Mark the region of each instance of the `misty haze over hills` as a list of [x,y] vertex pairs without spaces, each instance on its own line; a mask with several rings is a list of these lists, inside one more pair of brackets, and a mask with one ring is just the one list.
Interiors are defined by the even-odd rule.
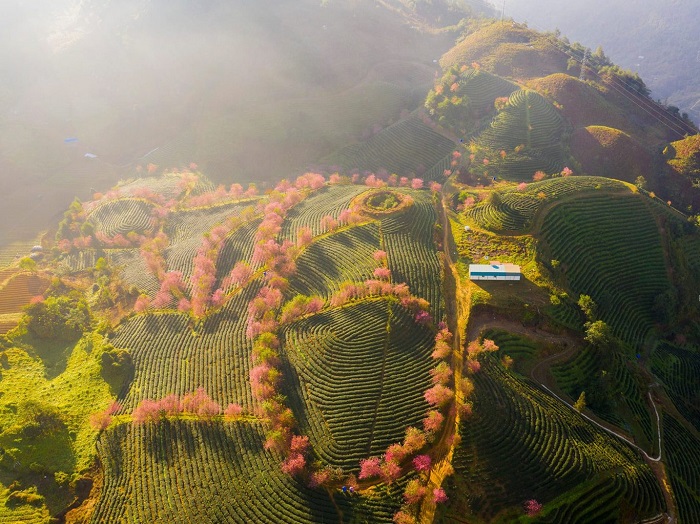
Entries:
[[[340,147],[396,120],[401,112],[416,109],[436,70],[435,60],[452,45],[460,31],[445,31],[435,34],[415,30],[415,17],[397,16],[396,10],[410,4],[423,17],[439,11],[439,2],[322,2],[315,0],[260,2],[129,0],[6,2],[0,22],[0,176],[9,190],[2,196],[0,219],[14,227],[0,232],[0,243],[34,234],[55,219],[74,197],[87,198],[93,189],[105,189],[150,162],[166,169],[195,162],[218,182],[268,180],[313,166]],[[638,70],[654,93],[698,118],[694,110],[698,69],[690,48],[694,7],[674,2],[674,31],[669,31],[664,13],[650,4],[636,10],[619,1],[600,10],[567,2],[567,12],[556,1],[535,9],[525,0],[506,2],[506,14],[549,30],[559,26],[564,35],[594,49],[600,43],[608,55],[626,67]],[[484,2],[446,2],[457,6],[451,16],[431,19],[439,25],[453,24],[466,9],[484,8]]]
[[[652,92],[651,96],[678,107],[695,121],[700,121],[700,45],[697,40],[698,33],[697,22],[700,18],[700,4],[695,1],[671,1],[643,0],[632,2],[624,0],[578,0],[563,2],[556,0],[505,0],[505,16],[520,21],[527,21],[531,27],[541,30],[553,31],[558,28],[569,40],[579,42],[592,49],[602,46],[605,54],[622,67],[638,73]],[[502,0],[493,0],[492,4],[500,11],[503,7]]]
[[[1,201],[3,223],[14,220],[14,229],[2,232],[0,241],[37,232],[76,197],[87,198],[91,189],[105,189],[124,176],[133,176],[136,165],[154,163],[165,169],[196,162],[217,181],[259,181],[291,175],[360,136],[363,131],[398,118],[399,112],[417,107],[436,70],[434,61],[454,42],[455,32],[431,36],[419,32],[391,11],[367,1],[345,2],[294,1],[252,2],[130,0],[124,1],[97,0],[87,1],[6,2],[0,26],[0,173],[8,190]],[[358,111],[339,99],[344,96],[367,104]],[[15,218],[33,216],[31,225]],[[391,104],[381,94],[391,91]],[[86,153],[98,156],[90,161]]]

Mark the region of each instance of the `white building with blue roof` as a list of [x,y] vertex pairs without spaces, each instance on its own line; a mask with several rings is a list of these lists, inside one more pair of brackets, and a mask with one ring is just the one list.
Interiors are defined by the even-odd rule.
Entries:
[[490,264],[469,264],[469,276],[470,280],[520,280],[521,276],[520,265],[505,263],[494,262]]

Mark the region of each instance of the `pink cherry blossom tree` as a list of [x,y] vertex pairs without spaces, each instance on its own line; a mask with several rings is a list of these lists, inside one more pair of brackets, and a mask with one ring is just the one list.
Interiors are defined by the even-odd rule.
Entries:
[[373,273],[375,277],[384,280],[389,280],[391,276],[391,270],[388,268],[383,267],[379,267],[375,269]]
[[413,516],[408,513],[404,511],[399,511],[393,515],[393,524],[416,524],[416,520]]
[[419,472],[425,472],[430,470],[432,463],[430,456],[423,454],[417,456],[413,458],[412,463],[415,470]]
[[413,479],[407,483],[404,493],[404,499],[407,504],[416,504],[422,501],[425,496],[427,492],[426,486],[425,488],[418,479]]
[[373,255],[374,260],[381,263],[386,263],[387,259],[387,254],[385,251],[381,250],[376,250]]
[[423,422],[423,426],[425,431],[429,433],[433,433],[439,431],[442,427],[444,416],[440,412],[435,410],[430,410]]
[[542,509],[542,504],[535,499],[531,499],[524,502],[523,506],[527,515],[531,517],[535,517]]
[[440,504],[447,502],[448,498],[443,489],[441,488],[435,488],[433,491],[433,499],[435,503]]
[[366,479],[379,477],[381,474],[381,457],[371,457],[373,458],[363,459],[360,462],[360,472],[358,478],[361,479]]
[[418,451],[424,447],[426,443],[426,437],[425,433],[417,428],[413,427],[408,427],[406,430],[403,443],[403,448],[409,453],[414,453]]
[[424,392],[424,397],[428,404],[441,408],[447,405],[454,397],[454,392],[449,388],[440,384],[437,384]]
[[224,416],[229,419],[235,420],[241,417],[243,412],[243,408],[239,404],[231,403],[226,408],[224,411]]
[[305,247],[311,244],[313,237],[313,233],[309,227],[300,227],[297,232],[297,247]]
[[338,226],[338,221],[330,215],[327,215],[321,218],[321,229],[326,232],[330,232],[335,230]]
[[474,374],[478,373],[481,369],[481,364],[479,361],[475,360],[468,360],[467,363],[467,370],[469,374]]
[[144,311],[148,308],[150,302],[148,296],[146,295],[140,295],[137,299],[135,303],[133,308],[136,313],[140,313]]
[[437,367],[433,368],[430,372],[433,384],[438,384],[447,385],[449,382],[453,374],[452,370],[447,363],[443,361]]

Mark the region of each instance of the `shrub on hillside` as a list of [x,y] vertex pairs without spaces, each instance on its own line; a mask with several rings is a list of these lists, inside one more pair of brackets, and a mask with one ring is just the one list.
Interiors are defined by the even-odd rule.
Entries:
[[106,382],[111,386],[113,390],[118,390],[124,382],[132,375],[134,367],[132,359],[128,350],[110,347],[101,355],[101,373]]
[[35,492],[35,488],[19,491],[14,491],[10,493],[5,504],[9,507],[12,507],[22,505],[41,506],[44,501],[44,497]]
[[32,400],[28,400],[20,403],[17,409],[17,414],[12,424],[6,427],[0,435],[0,448],[5,450],[0,459],[0,464],[5,468],[12,471],[22,473],[51,474],[57,471],[72,471],[75,463],[75,457],[73,453],[73,444],[64,415],[59,409],[49,403]]
[[26,326],[31,333],[40,338],[47,339],[57,339],[70,341],[77,340],[86,331],[90,329],[91,315],[85,298],[78,291],[73,291],[65,295],[51,296],[42,301],[31,304],[26,307]]

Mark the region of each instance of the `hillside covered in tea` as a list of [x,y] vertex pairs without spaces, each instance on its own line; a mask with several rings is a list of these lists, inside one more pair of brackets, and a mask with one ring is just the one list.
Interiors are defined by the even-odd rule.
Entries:
[[[401,85],[421,97],[403,98],[387,125],[328,144],[307,159],[314,169],[274,169],[264,181],[248,182],[236,162],[223,163],[231,176],[191,159],[180,164],[139,163],[116,185],[96,188],[89,198],[75,199],[48,232],[36,238],[3,250],[0,294],[0,523],[235,522],[302,523],[693,523],[700,520],[700,302],[700,237],[697,129],[648,97],[643,80],[602,60],[582,62],[581,47],[513,22],[470,16],[455,2],[395,2],[368,3],[383,16],[402,21],[418,38],[451,30],[461,35],[436,61],[415,59],[428,74]],[[518,264],[520,280],[474,280],[469,265]],[[374,79],[398,75],[393,62],[377,66]],[[369,94],[355,106],[368,111],[385,103]]]

